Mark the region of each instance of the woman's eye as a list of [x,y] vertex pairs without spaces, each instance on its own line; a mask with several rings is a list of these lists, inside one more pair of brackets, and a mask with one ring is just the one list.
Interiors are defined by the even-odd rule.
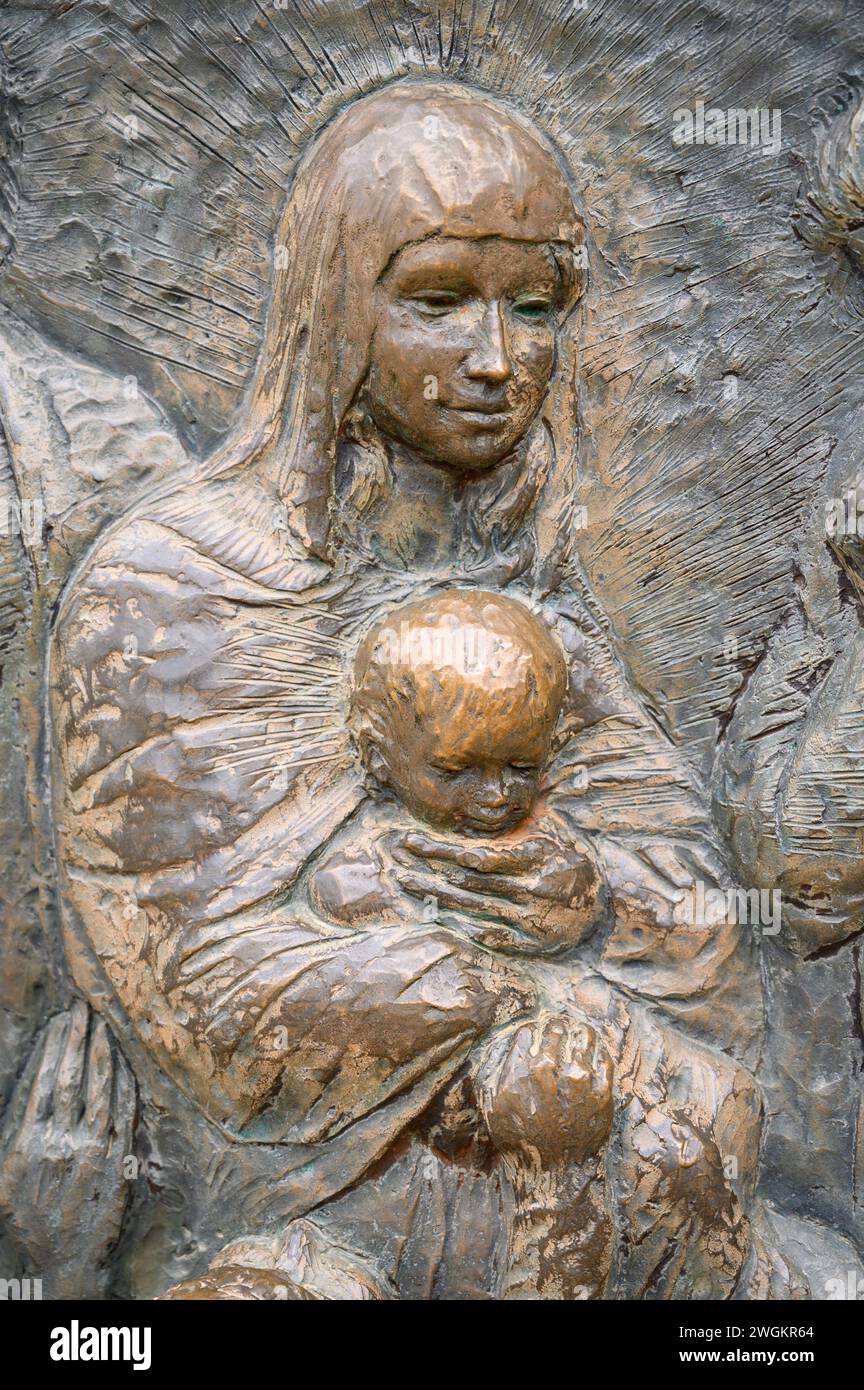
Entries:
[[534,773],[538,770],[536,765],[524,763],[515,763],[510,765],[511,769],[525,775]]
[[550,301],[543,299],[526,299],[513,302],[513,311],[520,317],[529,321],[542,321],[546,319],[552,307]]
[[414,295],[411,302],[425,314],[433,316],[439,316],[450,311],[460,303],[460,296],[454,292],[440,291]]

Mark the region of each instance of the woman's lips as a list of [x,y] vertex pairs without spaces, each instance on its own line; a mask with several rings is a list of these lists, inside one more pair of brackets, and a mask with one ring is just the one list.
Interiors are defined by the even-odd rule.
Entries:
[[448,406],[447,409],[460,416],[464,421],[486,429],[495,429],[510,421],[510,412],[508,408],[463,406]]

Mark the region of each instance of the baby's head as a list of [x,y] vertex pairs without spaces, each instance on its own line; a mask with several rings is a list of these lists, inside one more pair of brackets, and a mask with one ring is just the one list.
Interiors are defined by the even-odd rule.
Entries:
[[391,612],[367,635],[356,656],[351,707],[352,727],[366,767],[380,784],[391,789],[415,815],[433,824],[486,835],[508,830],[524,819],[534,804],[568,681],[563,653],[547,627],[524,605],[501,595],[473,590],[447,590]]

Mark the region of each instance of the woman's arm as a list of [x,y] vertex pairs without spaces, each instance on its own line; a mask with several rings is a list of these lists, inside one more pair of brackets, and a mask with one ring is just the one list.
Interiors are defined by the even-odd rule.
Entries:
[[291,903],[300,872],[364,799],[348,748],[310,760],[315,734],[291,735],[293,712],[323,707],[342,654],[337,642],[332,660],[314,656],[331,621],[328,611],[242,582],[168,530],[145,521],[118,536],[67,603],[56,634],[52,676],[59,849],[68,893],[86,937],[143,1039],[168,1073],[217,1121],[240,1137],[315,1141],[332,1135],[406,1090],[443,1084],[475,1037],[528,1006],[526,991],[514,970],[456,934],[423,922],[360,930],[331,926]]
[[[329,1138],[394,1097],[441,1070],[440,1085],[458,1068],[471,1044],[498,1023],[517,1017],[531,1006],[533,994],[514,971],[451,931],[421,924],[336,932],[306,919],[301,925],[286,918],[263,927],[220,932],[220,941],[183,961],[165,993],[175,1018],[189,1019],[196,1047],[187,1049],[187,1066],[198,1067],[202,1043],[207,1049],[231,1127],[244,1136],[312,1143]],[[205,1076],[201,1078],[202,1101],[212,1106]]]

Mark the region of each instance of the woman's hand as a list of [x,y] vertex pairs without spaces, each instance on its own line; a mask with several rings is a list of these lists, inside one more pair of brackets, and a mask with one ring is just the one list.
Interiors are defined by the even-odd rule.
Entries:
[[79,1000],[69,1012],[56,1015],[47,1023],[11,1099],[4,1126],[4,1141],[0,1156],[0,1211],[26,1263],[26,1272],[44,1280],[48,1297],[100,1297],[105,1291],[107,1258],[119,1235],[129,1189],[122,1163],[131,1152],[135,1104],[134,1080],[123,1058],[111,1045],[106,1023]]
[[575,945],[585,938],[594,926],[602,906],[602,881],[593,860],[580,846],[563,844],[549,833],[535,830],[520,837],[518,833],[497,841],[458,842],[426,831],[407,832],[394,847],[395,873],[404,889],[422,900],[433,898],[445,909],[492,916],[554,944]]

